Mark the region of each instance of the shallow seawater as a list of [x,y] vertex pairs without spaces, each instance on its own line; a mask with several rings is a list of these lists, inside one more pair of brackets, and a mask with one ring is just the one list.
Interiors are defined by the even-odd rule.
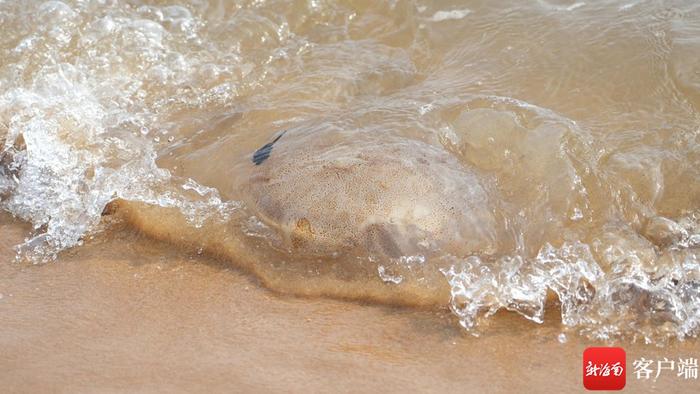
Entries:
[[481,321],[503,308],[542,323],[546,304],[558,304],[563,324],[595,339],[629,338],[658,343],[697,336],[700,326],[700,10],[695,1],[464,1],[107,1],[5,1],[0,4],[0,208],[33,225],[33,231],[17,249],[18,256],[39,263],[54,260],[60,252],[80,246],[87,237],[105,237],[113,221],[120,220],[154,239],[220,258],[257,276],[265,285],[279,292],[451,309],[462,326],[478,335]]

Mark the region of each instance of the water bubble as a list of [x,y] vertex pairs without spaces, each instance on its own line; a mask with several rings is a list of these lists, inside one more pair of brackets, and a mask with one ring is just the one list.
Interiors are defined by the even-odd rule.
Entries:
[[571,220],[574,221],[578,221],[582,219],[583,217],[583,212],[577,207],[576,206],[573,210],[573,212],[570,217]]
[[46,25],[43,26],[51,26],[55,24],[67,21],[74,18],[77,14],[66,4],[60,1],[48,1],[41,4],[38,10],[37,15],[38,22]]
[[400,284],[403,280],[402,276],[400,275],[393,275],[387,272],[389,271],[382,265],[378,265],[378,272],[379,276],[383,281],[387,283]]
[[430,103],[422,105],[419,109],[419,114],[421,115],[425,115],[434,109],[434,105]]
[[421,255],[413,255],[409,256],[401,256],[399,260],[401,264],[410,266],[413,265],[422,265],[426,262],[425,256]]

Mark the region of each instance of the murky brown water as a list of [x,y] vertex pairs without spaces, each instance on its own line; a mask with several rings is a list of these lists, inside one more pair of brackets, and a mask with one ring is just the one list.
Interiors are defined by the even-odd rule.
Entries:
[[[218,258],[255,275],[265,287],[285,293],[449,309],[472,334],[482,332],[483,318],[505,308],[541,324],[547,303],[560,310],[563,324],[595,339],[627,338],[659,343],[696,336],[700,327],[700,116],[700,7],[692,1],[502,2],[398,1],[212,1],[187,2],[89,1],[0,2],[0,138],[4,143],[0,165],[1,208],[33,226],[29,239],[19,246],[19,256],[36,262],[54,259],[58,252],[79,248],[86,240],[112,237],[111,222],[120,220],[154,240],[169,242],[181,254],[195,252]],[[127,239],[101,252],[105,261],[131,246]]]

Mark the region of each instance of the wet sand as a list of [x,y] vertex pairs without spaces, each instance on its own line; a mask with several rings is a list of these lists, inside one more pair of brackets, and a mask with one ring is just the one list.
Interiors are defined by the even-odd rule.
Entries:
[[[0,213],[0,317],[0,385],[4,392],[196,392],[270,392],[398,392],[407,390],[425,392],[582,392],[581,357],[584,348],[597,344],[569,332],[563,345],[556,339],[563,330],[554,307],[548,312],[545,325],[535,325],[511,313],[501,313],[492,320],[481,337],[475,338],[463,331],[447,311],[422,310],[280,295],[263,288],[253,278],[225,264],[149,240],[127,229],[105,232],[81,247],[63,253],[55,263],[32,265],[13,262],[13,246],[22,240],[28,227]],[[667,372],[655,382],[635,380],[630,367],[635,358],[700,357],[700,345],[694,340],[661,348],[651,345],[619,343],[626,349],[628,366],[627,390],[631,392],[697,392],[700,380],[686,381]]]

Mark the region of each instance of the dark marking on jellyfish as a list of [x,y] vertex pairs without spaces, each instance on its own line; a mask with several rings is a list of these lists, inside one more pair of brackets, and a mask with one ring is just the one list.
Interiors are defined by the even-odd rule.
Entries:
[[267,159],[269,158],[274,144],[286,133],[286,129],[272,141],[264,145],[255,152],[252,158],[252,160],[255,165],[259,165]]

